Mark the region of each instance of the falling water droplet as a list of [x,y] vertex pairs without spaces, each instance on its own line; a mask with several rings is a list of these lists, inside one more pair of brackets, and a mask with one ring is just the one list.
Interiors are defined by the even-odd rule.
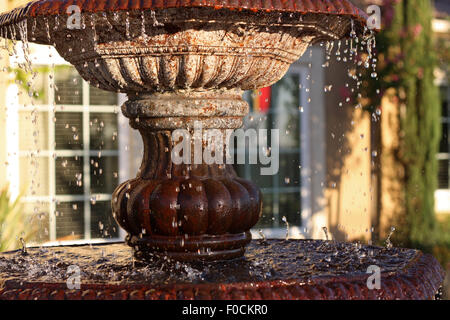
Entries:
[[286,227],[286,233],[285,240],[288,240],[289,238],[289,224],[285,215],[284,217],[283,215],[282,220],[285,223]]

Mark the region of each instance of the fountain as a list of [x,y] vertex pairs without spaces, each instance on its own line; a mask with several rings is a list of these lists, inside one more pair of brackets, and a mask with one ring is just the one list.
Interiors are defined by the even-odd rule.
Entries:
[[[195,162],[195,154],[182,155],[192,161],[176,164],[172,158],[174,130],[216,129],[223,134],[223,145],[227,145],[227,130],[241,127],[243,118],[248,112],[248,105],[241,97],[242,91],[270,86],[284,75],[291,64],[300,58],[310,44],[364,33],[366,15],[347,0],[321,1],[248,1],[210,0],[198,1],[40,0],[0,16],[0,36],[15,40],[29,41],[54,46],[62,57],[73,64],[82,77],[92,85],[105,90],[126,93],[129,99],[122,107],[123,114],[130,119],[130,125],[139,131],[144,141],[143,161],[136,178],[124,182],[114,191],[112,203],[113,213],[119,225],[128,232],[126,241],[130,248],[121,243],[104,245],[36,248],[0,254],[0,297],[25,299],[42,298],[79,298],[83,299],[132,298],[145,299],[194,298],[298,298],[317,299],[336,298],[433,298],[442,281],[443,273],[435,259],[416,250],[369,246],[313,240],[277,240],[251,241],[250,229],[257,223],[261,213],[262,198],[259,189],[251,182],[238,178],[231,164]],[[65,280],[67,268],[73,263],[84,272],[80,290],[68,288]],[[372,264],[382,268],[381,289],[368,290],[366,269]],[[202,153],[209,146],[200,142]],[[130,262],[131,249],[137,260]],[[196,149],[195,137],[190,143]]]

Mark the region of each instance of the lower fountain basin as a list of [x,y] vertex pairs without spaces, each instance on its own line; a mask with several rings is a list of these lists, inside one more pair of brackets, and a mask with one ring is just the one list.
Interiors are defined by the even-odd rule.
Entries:
[[[167,258],[155,257],[145,264],[134,260],[132,248],[123,243],[92,245],[30,248],[0,254],[0,299],[215,299],[433,299],[443,281],[444,273],[436,259],[417,250],[398,248],[388,248],[349,243],[315,240],[253,240],[248,246],[243,258],[225,261],[186,263],[171,261]],[[366,273],[372,264],[381,269],[380,289],[369,289],[367,283],[372,273]],[[73,281],[77,274],[74,270],[79,270],[81,284],[79,289],[73,289]]]

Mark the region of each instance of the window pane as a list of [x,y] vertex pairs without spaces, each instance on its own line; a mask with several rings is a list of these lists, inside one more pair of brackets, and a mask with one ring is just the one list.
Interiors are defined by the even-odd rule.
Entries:
[[117,137],[118,131],[118,122],[117,115],[113,113],[90,113],[90,148],[94,150],[118,150],[118,141]]
[[55,149],[82,149],[83,145],[83,134],[82,117],[82,113],[78,112],[57,112],[55,115],[56,119],[55,126]]
[[50,240],[49,237],[49,203],[43,202],[31,202],[29,203],[23,203],[23,208],[24,212],[32,217],[32,221],[37,224],[37,230],[36,235],[35,233],[29,241],[37,243],[42,243]]
[[442,113],[442,117],[449,117],[450,115],[450,104],[448,99],[449,95],[450,88],[447,86],[441,86],[440,89],[440,98],[442,103],[442,107],[441,109]]
[[56,194],[83,194],[83,157],[58,157],[55,161],[55,184],[56,184],[55,188]]
[[250,180],[254,182],[256,184],[261,188],[272,188],[274,185],[274,176],[272,175],[261,175],[261,169],[263,168],[267,168],[270,166],[268,165],[262,165],[259,163],[254,165],[250,165],[251,172],[251,176]]
[[49,68],[46,66],[33,66],[33,70],[36,74],[27,73],[20,69],[15,69],[16,77],[16,82],[19,86],[19,105],[30,105],[30,98],[29,94],[33,92],[32,102],[33,100],[34,105],[48,105],[48,99],[49,81],[48,74]]
[[118,226],[115,220],[112,215],[111,206],[111,201],[101,201],[91,205],[91,238],[114,238],[119,236]]
[[49,157],[20,157],[19,162],[20,188],[26,188],[26,192],[25,196],[48,196],[50,192],[49,189]]
[[446,159],[444,160],[439,160],[438,163],[438,189],[446,189],[450,188],[449,175],[450,161]]
[[55,100],[56,104],[61,105],[82,105],[82,79],[79,75],[75,68],[66,66],[60,66],[55,69]]
[[450,140],[448,133],[449,133],[449,123],[444,123],[446,122],[442,123],[442,127],[441,136],[439,152],[442,153],[448,153],[450,152],[449,148]]
[[49,150],[48,139],[48,112],[42,112],[34,113],[37,115],[33,116],[31,109],[30,111],[19,111],[19,149],[23,151],[30,150]]
[[35,93],[33,100],[36,105],[45,105],[49,104],[48,97],[50,88],[49,83],[49,72],[50,70],[48,66],[41,66],[33,69],[35,73],[33,76],[35,80],[32,80],[32,86]]
[[263,204],[262,215],[260,219],[254,228],[256,229],[260,228],[264,228],[273,227],[274,220],[273,219],[274,215],[273,214],[273,197],[271,193],[264,193],[263,196]]
[[300,94],[299,85],[300,75],[291,73],[272,86],[258,92],[247,91],[243,96],[250,104],[252,112],[245,118],[244,129],[252,128],[259,129],[268,129],[267,141],[259,141],[260,146],[271,146],[270,129],[279,129],[279,172],[275,175],[261,175],[260,169],[271,165],[243,165],[235,166],[239,175],[251,180],[263,190],[263,216],[254,228],[285,227],[285,222],[281,219],[285,215],[289,224],[299,226],[301,222],[300,215],[300,144]]
[[299,109],[299,79],[298,75],[291,74],[284,77],[272,87],[272,97],[269,116],[268,117],[271,122],[273,128],[280,130],[280,148],[298,148],[300,141],[299,118],[300,114]]
[[111,194],[117,186],[118,182],[118,157],[111,157],[90,157],[90,167],[91,193],[106,193]]
[[56,205],[56,236],[57,240],[73,240],[80,239],[84,238],[84,202],[63,202]]
[[300,212],[300,189],[296,192],[290,193],[281,193],[279,196],[279,225],[285,226],[285,222],[282,221],[282,217],[285,216],[289,224],[299,226],[301,225]]
[[299,156],[299,152],[294,152],[290,153],[284,153],[280,154],[279,165],[279,172],[277,176],[278,180],[278,185],[281,187],[296,187],[300,186],[300,171],[299,164],[300,166]]
[[233,166],[235,171],[238,176],[242,178],[246,178],[246,172],[245,174],[246,165],[242,164],[234,164]]
[[92,86],[90,86],[90,102],[88,102],[92,105],[107,105],[114,106],[118,104],[118,93],[106,91]]

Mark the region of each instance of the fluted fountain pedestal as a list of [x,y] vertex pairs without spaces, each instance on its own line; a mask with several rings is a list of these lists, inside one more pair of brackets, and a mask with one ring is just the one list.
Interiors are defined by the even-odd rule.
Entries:
[[133,96],[122,107],[124,115],[130,118],[130,125],[139,131],[144,141],[144,154],[141,167],[136,178],[122,183],[113,194],[113,214],[120,226],[128,232],[127,243],[135,249],[137,258],[145,258],[149,253],[159,253],[178,260],[211,260],[235,258],[243,255],[245,247],[251,239],[249,229],[255,225],[260,216],[262,203],[260,190],[253,184],[238,177],[231,164],[227,164],[228,140],[230,132],[242,125],[242,118],[248,111],[248,105],[241,97],[240,92],[235,90],[215,90],[213,91],[176,91],[172,93],[160,93]]

